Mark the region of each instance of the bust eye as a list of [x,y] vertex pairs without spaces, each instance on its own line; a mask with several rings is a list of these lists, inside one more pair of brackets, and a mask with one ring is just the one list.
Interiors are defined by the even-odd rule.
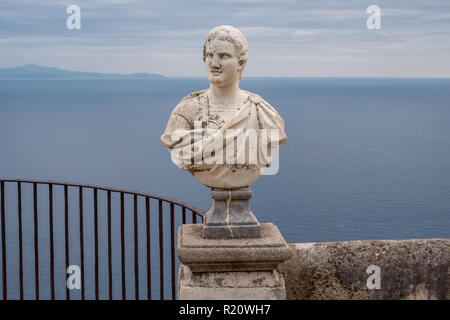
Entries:
[[213,56],[213,54],[211,53],[207,53],[207,57],[210,58],[214,57]]
[[226,53],[223,53],[219,55],[221,59],[231,58],[230,57],[230,55]]

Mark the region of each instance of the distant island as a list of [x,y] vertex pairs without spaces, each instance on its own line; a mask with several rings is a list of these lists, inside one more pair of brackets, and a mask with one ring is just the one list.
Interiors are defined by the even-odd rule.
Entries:
[[165,78],[163,75],[147,73],[124,74],[112,73],[109,74],[103,73],[88,72],[72,71],[51,67],[42,66],[34,64],[28,64],[22,66],[10,68],[0,68],[0,79],[158,79]]

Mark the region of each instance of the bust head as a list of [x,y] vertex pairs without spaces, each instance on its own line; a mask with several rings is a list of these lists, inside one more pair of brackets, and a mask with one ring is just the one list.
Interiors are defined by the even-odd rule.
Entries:
[[[248,45],[244,36],[240,31],[233,27],[224,25],[225,26],[219,26],[211,30],[206,37],[203,47],[203,59],[206,65],[209,80],[212,82],[216,81],[217,83],[222,82],[232,81],[233,72],[236,76],[238,82],[241,78],[244,67],[248,58]],[[224,74],[220,75],[223,70]]]

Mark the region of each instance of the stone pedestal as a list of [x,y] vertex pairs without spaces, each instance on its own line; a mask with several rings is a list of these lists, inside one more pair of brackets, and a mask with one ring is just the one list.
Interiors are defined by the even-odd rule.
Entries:
[[292,254],[284,239],[276,226],[270,223],[265,223],[261,225],[261,238],[203,239],[202,225],[184,225],[178,229],[178,255],[181,263],[178,280],[178,299],[212,299],[216,300],[225,299],[285,299],[285,286],[283,276],[277,271],[277,266],[290,258]]
[[212,207],[206,214],[203,231],[203,237],[211,239],[224,238],[257,238],[261,237],[260,224],[250,209],[249,204],[249,200],[252,196],[252,192],[249,187],[232,190],[212,188],[211,193],[213,203]]

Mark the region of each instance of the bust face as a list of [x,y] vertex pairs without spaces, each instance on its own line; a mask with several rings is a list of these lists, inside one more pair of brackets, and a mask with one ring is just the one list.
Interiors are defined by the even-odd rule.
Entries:
[[228,41],[219,40],[215,39],[206,45],[206,57],[205,62],[207,75],[210,82],[218,86],[229,86],[235,82],[239,82],[241,66],[238,59],[234,45]]

